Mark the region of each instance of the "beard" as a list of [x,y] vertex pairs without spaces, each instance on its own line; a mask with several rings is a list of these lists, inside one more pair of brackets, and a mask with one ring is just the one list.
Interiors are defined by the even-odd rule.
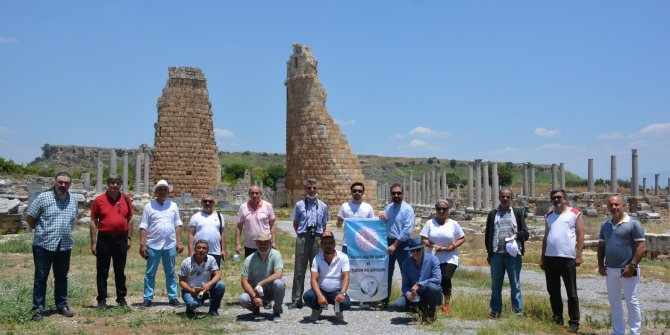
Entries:
[[63,192],[58,189],[58,187],[57,186],[54,190],[55,197],[58,201],[62,201],[66,199],[68,194],[68,192],[67,191]]
[[324,254],[329,254],[327,255],[333,254],[337,251],[333,248],[329,248],[324,250]]

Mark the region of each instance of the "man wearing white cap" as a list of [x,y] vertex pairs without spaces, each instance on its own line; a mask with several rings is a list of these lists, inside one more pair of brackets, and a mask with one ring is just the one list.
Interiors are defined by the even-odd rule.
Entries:
[[179,306],[180,302],[177,298],[177,283],[175,269],[175,259],[176,253],[181,253],[184,249],[182,241],[182,223],[177,205],[173,202],[167,199],[167,195],[174,189],[166,180],[161,180],[153,187],[156,198],[145,206],[142,214],[140,228],[140,255],[148,261],[144,281],[144,298],[143,307],[150,307],[154,296],[155,278],[159,263],[162,258],[166,281],[166,287],[170,306]]

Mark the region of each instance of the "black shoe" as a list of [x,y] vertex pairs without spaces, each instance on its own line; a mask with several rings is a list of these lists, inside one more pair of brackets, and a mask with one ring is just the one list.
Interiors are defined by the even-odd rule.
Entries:
[[208,315],[215,317],[216,317],[220,316],[219,312],[216,310],[210,310],[208,313]]
[[106,301],[98,301],[97,306],[98,309],[103,309],[101,310],[107,309],[108,305],[107,307]]
[[290,304],[289,304],[288,308],[291,309],[301,309],[303,306],[302,302],[298,301],[295,301]]
[[151,307],[152,303],[152,301],[150,300],[145,299],[141,305],[143,307],[147,307],[145,308]]
[[44,316],[43,315],[43,309],[39,308],[37,309],[32,310],[32,320],[35,321],[39,321],[43,320]]
[[195,310],[191,310],[187,308],[185,313],[186,317],[190,318],[194,318],[196,317],[196,313]]
[[171,299],[170,299],[168,304],[171,306],[176,307],[182,306],[181,305],[181,304],[177,298],[173,298]]
[[123,308],[127,308],[128,306],[128,305],[125,299],[122,298],[122,299],[117,300],[117,303],[118,307]]
[[252,310],[252,317],[260,317],[261,313],[260,315],[260,310],[258,306],[254,306],[254,308]]
[[579,325],[577,324],[570,324],[569,327],[568,331],[571,333],[578,333],[578,331]]
[[495,319],[500,317],[500,313],[498,313],[494,311],[490,311],[490,312],[488,316],[489,319]]
[[68,317],[72,317],[74,316],[74,312],[66,305],[67,306],[59,307],[58,309],[58,313],[64,316]]

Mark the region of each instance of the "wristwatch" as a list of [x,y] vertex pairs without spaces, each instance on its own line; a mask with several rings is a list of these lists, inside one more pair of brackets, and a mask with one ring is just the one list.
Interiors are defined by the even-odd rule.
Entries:
[[638,267],[638,264],[631,262],[629,264],[633,269],[634,267],[634,269]]

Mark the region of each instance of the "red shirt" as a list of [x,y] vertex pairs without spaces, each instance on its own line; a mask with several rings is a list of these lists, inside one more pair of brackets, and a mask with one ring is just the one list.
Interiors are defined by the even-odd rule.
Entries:
[[[94,201],[91,210],[91,221],[95,223],[97,218],[97,227],[99,231],[114,234],[118,234],[128,232],[128,219],[133,217],[132,203],[126,194],[122,194],[118,198],[116,202],[105,193],[97,197]],[[126,199],[122,199],[123,195]]]

